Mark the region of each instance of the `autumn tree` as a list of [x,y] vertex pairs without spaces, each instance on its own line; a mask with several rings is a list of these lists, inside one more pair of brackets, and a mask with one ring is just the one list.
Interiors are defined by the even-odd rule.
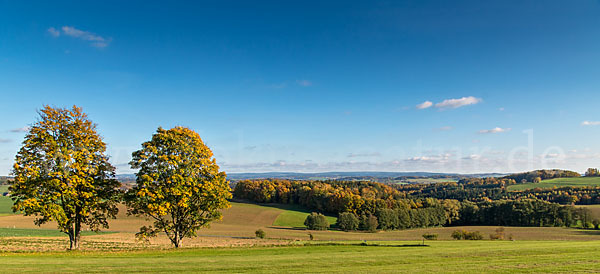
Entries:
[[108,227],[107,219],[115,217],[118,211],[117,206],[120,183],[114,179],[114,168],[109,162],[105,154],[106,146],[96,131],[96,125],[91,122],[81,108],[74,106],[70,109],[46,107],[39,111],[40,116],[39,121],[34,124],[26,135],[22,148],[17,153],[13,170],[14,183],[10,188],[11,196],[14,201],[13,211],[21,211],[27,216],[32,215],[37,217],[33,223],[39,225],[52,221],[57,222],[58,228],[69,236],[71,250],[79,247],[82,225],[86,225],[93,231]]
[[596,168],[588,168],[585,174],[586,177],[596,177],[600,176],[600,173],[598,169]]
[[339,214],[339,216],[337,220],[337,227],[345,231],[353,231],[358,229],[359,225],[359,220],[357,216],[353,213],[349,212],[344,212]]
[[155,222],[152,226],[143,226],[136,235],[139,239],[147,239],[156,235],[161,232],[165,233],[176,248],[180,246],[183,238],[196,236],[196,230],[208,226],[211,221],[218,220],[222,217],[220,209],[229,208],[230,204],[227,199],[231,198],[230,188],[226,180],[226,174],[220,171],[211,151],[203,142],[197,133],[185,127],[176,127],[168,130],[159,128],[150,141],[144,142],[141,150],[134,152],[130,164],[133,169],[139,169],[136,181],[137,185],[127,192],[126,201],[130,214],[145,216]]

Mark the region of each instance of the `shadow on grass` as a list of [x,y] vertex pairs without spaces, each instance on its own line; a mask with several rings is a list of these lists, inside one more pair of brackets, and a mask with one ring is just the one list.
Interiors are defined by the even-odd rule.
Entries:
[[600,236],[600,230],[593,230],[579,229],[575,231],[575,233],[584,235],[593,236]]
[[310,231],[305,227],[290,227],[274,226],[270,226],[267,228],[273,229],[286,230],[303,231]]
[[430,247],[429,245],[419,244],[406,244],[398,245],[384,244],[370,243],[372,244],[366,243],[314,243],[310,242],[308,243],[304,243],[304,246],[354,246],[375,247]]

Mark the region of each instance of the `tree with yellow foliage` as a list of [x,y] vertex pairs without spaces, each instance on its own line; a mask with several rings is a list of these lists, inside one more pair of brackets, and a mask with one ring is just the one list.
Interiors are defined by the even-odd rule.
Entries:
[[39,225],[52,221],[57,222],[58,228],[69,236],[71,249],[79,249],[81,227],[86,224],[92,231],[97,231],[101,228],[108,228],[107,218],[116,218],[120,183],[114,179],[114,168],[109,162],[105,154],[106,146],[96,131],[96,125],[91,122],[81,108],[74,106],[70,109],[45,106],[40,112],[40,120],[32,126],[26,136],[22,147],[16,156],[15,163],[13,168],[14,182],[9,190],[14,201],[13,210],[22,212],[27,216],[37,216],[34,223]]
[[133,169],[139,169],[136,180],[137,184],[126,193],[126,200],[130,214],[144,216],[154,221],[153,226],[143,226],[136,235],[139,239],[146,239],[156,236],[159,232],[164,232],[176,248],[180,247],[183,238],[196,236],[196,230],[208,226],[211,221],[218,220],[222,217],[220,209],[229,208],[230,204],[227,199],[231,199],[231,190],[226,180],[226,174],[220,171],[211,151],[203,142],[197,133],[185,127],[176,127],[168,130],[159,128],[150,141],[144,142],[141,150],[134,152],[130,164]]

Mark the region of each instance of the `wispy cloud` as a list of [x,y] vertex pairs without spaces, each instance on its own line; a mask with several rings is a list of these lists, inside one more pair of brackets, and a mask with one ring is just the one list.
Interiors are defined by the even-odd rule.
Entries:
[[437,155],[422,156],[412,157],[405,160],[407,162],[414,162],[435,163],[444,163],[448,161],[453,155],[449,153],[445,153]]
[[449,126],[446,126],[438,128],[435,130],[442,131],[449,131],[453,129],[453,127]]
[[511,128],[503,128],[497,127],[492,129],[486,130],[481,130],[477,133],[484,134],[491,134],[507,132],[511,130]]
[[54,28],[55,27],[51,27],[47,30],[50,35],[54,37],[59,37],[60,35],[60,31]]
[[272,84],[271,83],[270,88],[277,89],[282,89],[286,87],[288,85],[285,82],[283,83]]
[[466,106],[481,103],[482,99],[471,96],[467,96],[469,97],[465,97],[454,99],[447,99],[435,104],[430,101],[426,101],[416,106],[417,109],[426,109],[432,107],[442,110],[450,109],[454,109]]
[[378,152],[374,152],[372,153],[352,153],[348,154],[348,158],[365,157],[378,157],[382,155]]
[[305,87],[312,86],[312,82],[308,80],[296,80],[296,83],[301,86]]
[[70,26],[63,26],[59,30],[53,27],[51,27],[47,30],[50,35],[57,38],[62,35],[71,37],[79,39],[85,41],[91,42],[91,45],[98,48],[103,48],[108,46],[112,40],[111,38],[106,38],[91,32],[78,29],[74,27]]
[[17,133],[28,132],[30,129],[29,125],[24,127],[12,129],[11,128],[10,132]]
[[586,126],[596,126],[600,125],[600,121],[585,121],[581,123],[581,125]]
[[439,103],[435,104],[435,107],[441,109],[453,109],[465,106],[477,104],[483,101],[479,98],[473,97],[474,96],[470,96],[468,97],[464,97],[457,99],[447,99]]
[[0,143],[6,143],[13,142],[11,141],[13,140],[9,139],[0,138]]
[[425,109],[430,107],[433,106],[433,102],[429,101],[426,101],[422,103],[417,105],[416,108],[419,109]]

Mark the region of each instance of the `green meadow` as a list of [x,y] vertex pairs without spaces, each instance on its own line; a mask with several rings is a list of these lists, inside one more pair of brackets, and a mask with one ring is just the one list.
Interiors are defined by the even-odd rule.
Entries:
[[271,247],[221,248],[140,251],[105,253],[91,252],[8,253],[0,255],[0,263],[4,272],[198,272],[233,273],[245,272],[276,273],[301,272],[322,273],[326,272],[349,273],[359,273],[374,272],[378,273],[417,272],[421,273],[444,272],[471,273],[556,272],[593,272],[600,269],[600,262],[598,258],[598,242],[546,241],[439,241],[430,241],[424,246],[401,246],[405,242],[384,242],[363,246],[354,244],[340,245],[319,245]]
[[546,188],[561,187],[571,187],[594,186],[600,186],[600,177],[580,177],[576,178],[561,178],[545,180],[539,183],[534,183],[518,184],[509,186],[508,189],[510,191],[518,191],[537,188],[548,189]]

